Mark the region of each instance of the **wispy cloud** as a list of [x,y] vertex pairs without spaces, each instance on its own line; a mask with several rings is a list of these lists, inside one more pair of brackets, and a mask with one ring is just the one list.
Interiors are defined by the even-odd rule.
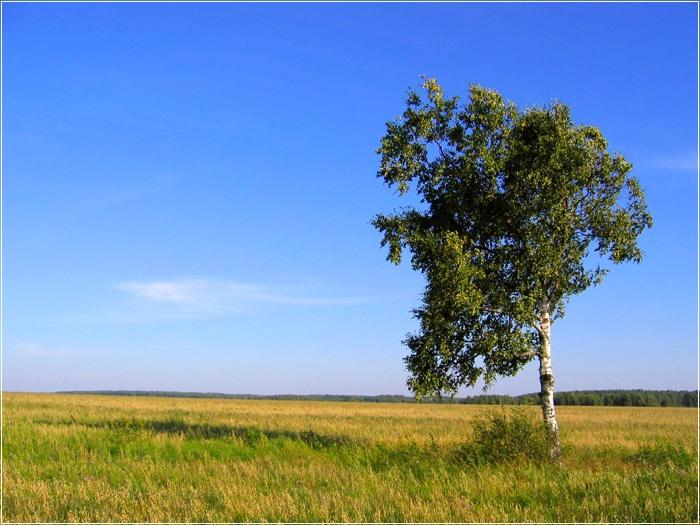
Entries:
[[85,349],[61,345],[48,345],[29,342],[19,342],[8,345],[8,349],[9,353],[19,355],[31,357],[75,357],[85,354]]
[[636,163],[637,167],[674,172],[693,173],[697,173],[698,169],[698,155],[696,150],[690,150],[689,151],[673,154],[652,157],[646,160],[642,160]]
[[276,285],[240,282],[231,280],[207,278],[183,278],[171,280],[135,281],[119,283],[115,288],[152,305],[159,304],[170,308],[173,315],[179,317],[186,316],[219,315],[230,313],[242,313],[256,307],[269,306],[326,307],[347,306],[366,303],[368,298],[320,294],[317,286],[305,285]]

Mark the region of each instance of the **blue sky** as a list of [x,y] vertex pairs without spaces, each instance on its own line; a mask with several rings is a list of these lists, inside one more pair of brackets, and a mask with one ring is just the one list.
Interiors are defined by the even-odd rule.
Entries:
[[[376,178],[377,147],[386,122],[401,113],[407,88],[419,85],[421,74],[437,77],[449,94],[465,94],[470,81],[493,88],[523,107],[560,100],[571,105],[575,121],[600,126],[612,149],[626,155],[645,189],[656,226],[640,239],[647,256],[642,264],[615,267],[603,285],[571,300],[565,318],[553,326],[554,364],[559,390],[594,388],[695,388],[697,379],[697,6],[693,4],[295,4],[3,4],[3,381],[5,390],[124,389],[211,391],[239,393],[406,393],[402,338],[415,327],[409,310],[418,304],[423,282],[408,266],[390,266],[369,221],[376,212],[389,212],[402,202]],[[529,365],[518,377],[497,382],[493,393],[522,393],[539,390],[535,367]]]

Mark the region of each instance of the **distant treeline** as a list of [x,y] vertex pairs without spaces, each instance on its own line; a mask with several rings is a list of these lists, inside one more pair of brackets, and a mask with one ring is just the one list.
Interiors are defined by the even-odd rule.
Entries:
[[[697,391],[645,390],[594,390],[592,391],[572,391],[555,393],[555,404],[575,406],[624,406],[669,407],[698,407],[698,395]],[[79,394],[195,398],[282,400],[301,400],[355,402],[410,403],[416,402],[415,397],[399,395],[383,395],[369,396],[347,395],[261,395],[158,391],[71,391],[60,393],[71,394]],[[527,394],[518,396],[498,395],[481,395],[458,398],[433,398],[424,400],[421,402],[434,403],[501,405],[535,405],[539,403],[538,394]]]
[[[622,406],[653,407],[698,407],[698,391],[670,391],[642,390],[598,390],[596,391],[572,391],[555,393],[554,398],[555,405],[566,406]],[[504,404],[535,405],[539,403],[538,394],[527,394],[519,396],[509,396],[487,395],[476,396],[460,399],[459,402],[467,404]]]

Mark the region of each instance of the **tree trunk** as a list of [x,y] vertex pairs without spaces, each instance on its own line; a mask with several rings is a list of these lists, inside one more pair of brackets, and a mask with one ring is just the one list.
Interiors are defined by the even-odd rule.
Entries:
[[551,361],[551,315],[549,309],[549,305],[543,305],[540,314],[540,345],[539,358],[540,364],[539,369],[541,389],[539,396],[544,420],[546,426],[551,435],[552,441],[550,453],[553,458],[560,456],[560,444],[559,431],[554,402],[554,379]]

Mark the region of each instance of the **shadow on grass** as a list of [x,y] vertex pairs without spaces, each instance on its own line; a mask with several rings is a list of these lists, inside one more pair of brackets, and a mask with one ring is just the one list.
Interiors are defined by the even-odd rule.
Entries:
[[149,420],[119,419],[100,421],[36,421],[45,424],[78,424],[91,428],[126,431],[145,431],[155,433],[182,436],[188,439],[208,439],[237,438],[242,440],[248,445],[256,445],[267,440],[279,440],[286,439],[292,441],[302,442],[314,449],[320,449],[358,444],[358,442],[344,435],[336,435],[320,434],[311,430],[307,431],[276,430],[262,429],[251,426],[234,426],[222,424],[192,423],[177,419]]
[[[311,430],[301,431],[263,429],[253,426],[237,426],[186,421],[176,418],[149,420],[124,418],[120,419],[91,421],[72,418],[35,420],[37,424],[79,426],[113,432],[118,441],[113,450],[118,451],[121,442],[130,440],[130,433],[142,432],[178,436],[194,441],[201,440],[238,439],[245,447],[233,444],[246,457],[265,453],[268,445],[281,444],[285,440],[302,444],[312,449],[327,453],[346,465],[376,472],[400,470],[420,481],[432,475],[436,470],[461,471],[465,469],[508,468],[530,464],[539,468],[557,468],[557,463],[541,460],[540,446],[531,451],[532,443],[525,440],[516,447],[517,439],[503,441],[509,432],[500,432],[493,437],[489,432],[485,437],[478,434],[465,442],[458,444],[439,444],[432,440],[427,443],[395,443],[389,444],[338,434],[321,434]],[[572,451],[575,463],[581,461],[590,469],[593,459],[599,460],[601,469],[608,469],[610,464],[631,464],[640,468],[689,469],[694,468],[696,455],[683,447],[661,442],[653,446],[645,446],[632,453],[616,448]],[[191,443],[192,446],[210,446],[206,444]]]

